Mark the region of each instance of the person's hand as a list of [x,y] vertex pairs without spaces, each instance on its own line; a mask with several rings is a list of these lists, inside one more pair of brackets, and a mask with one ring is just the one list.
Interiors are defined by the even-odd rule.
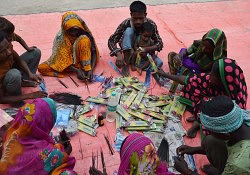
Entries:
[[27,100],[28,99],[43,98],[47,97],[48,94],[45,92],[39,91],[35,91],[37,92],[28,93],[30,94],[25,94]]
[[190,174],[190,172],[192,172],[188,167],[188,166],[185,160],[183,159],[185,158],[179,157],[174,157],[174,168],[179,172],[182,174],[187,175],[185,174]]
[[186,145],[182,145],[176,149],[177,156],[178,155],[184,156],[182,155],[187,154],[191,155],[195,154],[194,148]]
[[158,74],[160,75],[162,75],[167,74],[162,70],[164,69],[158,68]]
[[28,47],[27,50],[29,52],[33,51],[33,50],[38,47],[35,46],[30,46],[32,47]]
[[77,74],[77,78],[81,80],[84,80],[86,78],[84,72],[80,69],[78,69],[76,73]]
[[176,54],[173,59],[174,65],[177,69],[178,68],[182,66],[182,60],[179,55],[180,54]]
[[140,47],[137,49],[140,53],[146,53],[147,52],[146,48]]
[[91,70],[89,71],[87,71],[87,79],[91,81],[93,77],[93,71]]
[[124,65],[124,61],[121,53],[119,51],[117,54],[116,62],[116,66],[119,68],[123,67]]
[[34,81],[38,84],[44,81],[43,77],[40,75],[35,74],[31,74],[29,77],[30,79]]

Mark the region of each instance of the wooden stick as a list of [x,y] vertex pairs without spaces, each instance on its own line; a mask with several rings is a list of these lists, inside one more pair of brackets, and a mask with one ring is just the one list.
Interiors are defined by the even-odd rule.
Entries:
[[57,77],[57,81],[61,84],[66,88],[68,88],[68,86],[63,82],[59,79]]
[[115,151],[113,150],[111,145],[110,144],[109,140],[108,140],[107,136],[104,135],[104,137],[107,143],[109,149],[112,155],[115,154],[113,152]]
[[79,87],[79,84],[70,76],[69,75],[70,78],[77,87]]

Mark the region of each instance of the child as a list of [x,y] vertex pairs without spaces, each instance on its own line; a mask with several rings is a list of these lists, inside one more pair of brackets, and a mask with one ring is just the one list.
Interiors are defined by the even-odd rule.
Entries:
[[29,47],[23,39],[19,35],[14,32],[15,28],[15,27],[10,21],[3,17],[0,17],[0,31],[2,31],[6,33],[7,35],[6,37],[9,42],[16,41],[22,45],[28,52],[34,51],[36,48],[36,46],[33,46]]
[[135,52],[133,53],[132,60],[132,68],[133,72],[135,69],[135,67],[140,75],[141,75],[142,71],[149,68],[152,69],[152,65],[150,65],[150,61],[148,58],[147,54],[150,54],[156,64],[157,67],[161,67],[163,63],[162,60],[155,55],[155,51],[151,51],[147,52],[146,53],[145,48],[150,47],[154,45],[152,38],[154,31],[154,27],[151,23],[147,22],[144,22],[142,26],[142,31],[141,35],[137,36],[137,37],[134,44],[134,48]]

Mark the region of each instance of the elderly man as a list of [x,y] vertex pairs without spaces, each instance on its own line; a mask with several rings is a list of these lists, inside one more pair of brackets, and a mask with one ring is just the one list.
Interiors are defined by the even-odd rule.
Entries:
[[209,175],[215,175],[219,174],[228,175],[230,174],[235,175],[241,175],[250,174],[250,118],[247,111],[241,108],[227,96],[217,96],[211,100],[204,102],[201,108],[200,120],[205,129],[210,132],[211,135],[206,136],[202,142],[201,147],[192,147],[183,145],[177,148],[177,154],[181,156],[175,159],[175,168],[180,172],[185,175],[193,175],[198,174],[191,171],[182,157],[185,154],[205,154],[212,165],[206,165],[201,169]]
[[22,100],[46,97],[47,95],[46,93],[39,91],[31,93],[26,94],[22,94],[21,88],[22,84],[23,75],[27,75],[25,76],[30,80],[36,82],[34,83],[38,83],[42,81],[42,77],[37,75],[33,72],[30,70],[34,68],[28,67],[28,66],[26,62],[22,59],[20,57],[13,49],[13,47],[11,43],[6,39],[6,35],[4,32],[0,31],[0,103],[9,103],[17,107],[23,104]]

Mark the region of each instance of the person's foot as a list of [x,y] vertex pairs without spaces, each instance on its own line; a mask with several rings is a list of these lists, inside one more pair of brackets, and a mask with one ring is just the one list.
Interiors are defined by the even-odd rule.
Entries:
[[185,120],[188,122],[192,122],[196,121],[196,118],[193,116],[190,117]]
[[22,82],[21,86],[24,87],[37,87],[37,83],[33,81],[27,80],[22,80]]
[[122,75],[126,77],[130,76],[129,70],[129,66],[128,65],[124,65],[126,66],[123,66],[122,71]]
[[207,174],[208,175],[220,175],[219,170],[214,167],[214,166],[210,164],[206,164],[208,165],[203,165],[205,166],[201,167],[201,170]]
[[195,138],[198,130],[199,130],[200,126],[201,125],[197,122],[199,121],[194,121],[192,126],[187,132],[187,137],[191,138]]

